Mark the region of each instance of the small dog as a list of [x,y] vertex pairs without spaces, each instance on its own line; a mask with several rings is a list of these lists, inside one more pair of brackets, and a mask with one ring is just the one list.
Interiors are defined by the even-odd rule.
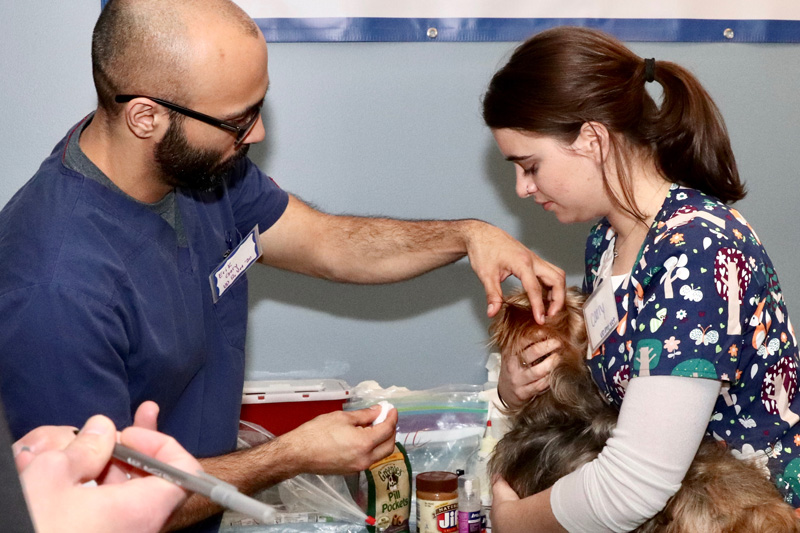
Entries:
[[[603,399],[584,361],[587,350],[587,339],[582,312],[584,297],[574,288],[569,290],[564,310],[548,319],[544,327],[533,320],[530,304],[523,291],[509,297],[490,326],[491,342],[500,350],[502,357],[521,357],[519,350],[530,343],[556,337],[561,342],[560,363],[549,376],[549,391],[535,397],[519,410],[510,412],[513,417],[512,428],[498,443],[489,464],[490,474],[502,476],[521,498],[546,490],[557,480],[593,459],[600,453],[616,424],[618,411]],[[709,438],[703,441],[680,489],[661,512],[635,530],[641,533],[659,532],[674,533],[767,533],[800,532],[800,525],[794,508],[784,502],[778,490],[757,466],[747,461],[737,459],[721,444]]]

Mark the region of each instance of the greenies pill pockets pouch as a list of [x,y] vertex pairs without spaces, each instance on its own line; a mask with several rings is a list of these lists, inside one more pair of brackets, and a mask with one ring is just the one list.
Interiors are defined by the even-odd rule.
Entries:
[[368,496],[366,513],[375,518],[375,526],[367,526],[370,533],[384,532],[391,533],[410,532],[409,519],[411,507],[412,470],[406,451],[400,443],[396,443],[393,453],[372,465],[365,471],[368,489]]

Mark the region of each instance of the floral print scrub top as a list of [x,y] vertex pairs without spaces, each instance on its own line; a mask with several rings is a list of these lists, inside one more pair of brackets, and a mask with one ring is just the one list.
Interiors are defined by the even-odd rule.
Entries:
[[[742,458],[752,457],[771,471],[771,477],[790,503],[800,508],[800,395],[798,391],[798,346],[776,272],[758,236],[737,210],[694,189],[673,185],[647,236],[630,275],[614,293],[620,321],[616,329],[587,361],[596,382],[611,403],[621,405],[629,379],[652,375],[675,375],[722,380],[722,389],[707,429],[707,435],[726,441],[734,454]],[[587,241],[584,292],[591,293],[596,284],[602,255],[610,257],[615,233],[605,218],[594,227]]]

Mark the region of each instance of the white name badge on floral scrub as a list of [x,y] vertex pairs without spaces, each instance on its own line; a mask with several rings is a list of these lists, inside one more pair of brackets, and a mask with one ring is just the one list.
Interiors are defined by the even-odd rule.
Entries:
[[619,319],[611,278],[605,278],[586,301],[583,310],[589,342],[592,353],[604,342],[619,323]]
[[209,276],[214,304],[216,303],[226,290],[236,281],[245,274],[247,270],[259,259],[262,254],[259,237],[258,224],[246,236],[227,256]]
[[600,345],[604,342],[619,323],[619,318],[614,293],[611,272],[613,257],[614,241],[602,255],[592,295],[588,298],[584,304],[583,310],[590,349],[589,354],[594,353]]

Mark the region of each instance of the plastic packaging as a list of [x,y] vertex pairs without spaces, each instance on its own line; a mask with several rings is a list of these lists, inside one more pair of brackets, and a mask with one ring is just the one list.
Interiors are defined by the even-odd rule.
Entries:
[[471,455],[467,463],[466,474],[475,477],[478,481],[478,486],[475,490],[479,495],[482,507],[483,525],[482,529],[490,533],[491,527],[490,517],[492,502],[491,482],[488,472],[488,462],[493,452],[498,440],[495,436],[491,419],[487,421],[484,435],[480,442],[479,448]]
[[[361,525],[374,523],[374,519],[370,517],[356,504],[347,488],[343,476],[326,476],[311,474],[301,474],[279,483],[278,490],[281,500],[290,514],[311,509],[324,516],[350,523]],[[248,429],[244,432],[240,431],[239,448],[252,447],[275,438],[273,434],[257,424],[241,420],[239,425]]]
[[458,529],[459,533],[479,533],[483,530],[482,507],[480,493],[481,482],[475,475],[463,475],[458,478]]
[[326,476],[310,474],[301,474],[289,480],[284,481],[279,488],[281,499],[289,509],[297,508],[302,509],[313,509],[324,515],[346,522],[356,524],[374,524],[374,519],[370,517],[352,500],[341,476]]
[[484,435],[477,450],[469,459],[466,470],[466,474],[474,476],[479,480],[480,490],[480,497],[485,499],[487,496],[491,499],[491,481],[488,475],[488,462],[492,454],[497,443],[492,431],[492,420],[487,421]]
[[364,473],[367,484],[367,512],[375,519],[368,529],[372,533],[384,532],[389,533],[408,533],[410,529],[410,517],[412,506],[412,471],[408,457],[402,445],[396,442],[393,453],[371,465]]
[[470,455],[478,449],[488,415],[489,404],[482,396],[482,386],[469,384],[457,384],[416,391],[396,387],[382,388],[375,382],[362,382],[351,389],[351,400],[344,406],[347,411],[368,407],[384,400],[390,401],[398,411],[397,435],[395,439],[405,447],[414,472],[439,471],[453,472],[457,469],[464,468]]

